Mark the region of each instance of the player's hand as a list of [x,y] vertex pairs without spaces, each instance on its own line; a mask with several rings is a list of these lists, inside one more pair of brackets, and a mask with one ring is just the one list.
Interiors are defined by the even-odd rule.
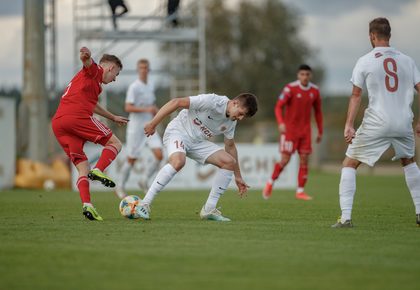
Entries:
[[322,134],[318,134],[318,135],[316,139],[316,143],[320,143],[322,140]]
[[113,121],[119,125],[119,126],[126,125],[128,123],[129,119],[125,117],[121,116],[114,116],[113,119]]
[[237,177],[236,179],[235,177],[235,181],[239,190],[239,192],[238,193],[241,198],[245,196],[247,192],[249,187],[246,183],[241,177]]
[[286,133],[286,125],[284,123],[280,123],[278,126],[279,133],[282,134]]
[[154,134],[155,132],[155,125],[153,125],[151,121],[147,123],[146,123],[144,127],[144,132],[147,137],[148,137]]
[[86,47],[82,47],[80,50],[80,59],[83,63],[84,62],[90,59],[91,58],[91,54],[90,50]]
[[346,143],[351,144],[352,142],[352,140],[355,136],[355,130],[353,126],[349,125],[345,125],[344,134],[344,138],[346,142]]
[[416,126],[415,129],[415,131],[418,137],[420,137],[420,121],[419,121]]

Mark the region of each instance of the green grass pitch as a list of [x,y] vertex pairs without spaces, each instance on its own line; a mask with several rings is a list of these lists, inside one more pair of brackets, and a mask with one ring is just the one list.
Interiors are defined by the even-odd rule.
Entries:
[[207,196],[207,192],[180,192],[164,191],[157,198],[152,209],[152,221],[127,220],[119,215],[117,198],[111,193],[93,193],[93,200],[105,222],[91,222],[83,219],[78,194],[67,191],[46,192],[17,190],[0,192],[0,289],[200,289],[364,289],[420,289],[420,228],[416,227],[413,205],[403,177],[358,176],[355,206],[353,217],[355,229],[330,229],[339,214],[337,190],[340,176],[312,172],[306,191],[316,197],[310,202],[295,200],[293,191],[275,191],[272,200],[263,201],[258,191],[252,191],[242,200],[232,192],[227,192],[220,202],[224,214],[234,221],[224,224],[199,220],[198,213]]

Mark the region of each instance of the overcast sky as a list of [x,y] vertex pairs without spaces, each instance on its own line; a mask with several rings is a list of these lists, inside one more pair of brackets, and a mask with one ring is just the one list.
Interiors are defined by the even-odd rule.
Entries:
[[[302,19],[301,35],[317,52],[318,59],[322,62],[326,70],[326,76],[321,88],[325,95],[335,93],[346,94],[350,93],[351,87],[348,81],[351,75],[352,69],[357,59],[371,49],[368,39],[368,22],[375,17],[384,16],[390,20],[392,28],[392,34],[391,45],[409,55],[420,65],[420,39],[417,30],[420,25],[420,0],[284,0],[284,2],[298,10]],[[0,86],[21,86],[22,82],[23,12],[23,0],[0,0],[0,27],[2,27],[2,44],[0,48]],[[59,83],[64,86],[71,78],[73,74],[73,55],[72,0],[57,0],[58,36]],[[152,62],[152,68],[158,68],[162,63],[158,50],[153,43],[144,43],[140,48],[139,52],[124,59],[125,67],[134,68],[135,60],[140,57],[148,57]],[[140,1],[136,0],[126,0],[134,15],[146,15],[157,9],[165,1],[157,0]],[[119,80],[119,86],[125,86],[132,80],[134,76],[126,75]],[[234,7],[239,0],[224,0]],[[113,53],[121,52],[125,48],[120,46],[114,49]],[[157,74],[153,76],[158,80],[161,76]]]

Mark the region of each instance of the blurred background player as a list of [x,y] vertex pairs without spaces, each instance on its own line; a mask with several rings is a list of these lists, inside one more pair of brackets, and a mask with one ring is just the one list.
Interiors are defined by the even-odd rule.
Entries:
[[[98,213],[91,203],[88,178],[93,180],[97,180],[107,187],[114,187],[115,183],[107,176],[103,172],[116,157],[121,149],[122,145],[120,141],[107,126],[94,117],[93,112],[115,122],[119,125],[127,124],[128,119],[112,114],[98,104],[98,97],[102,90],[101,85],[115,81],[122,67],[121,61],[116,56],[112,55],[104,54],[101,59],[98,66],[92,59],[90,50],[83,46],[80,50],[80,59],[83,64],[83,68],[73,77],[61,99],[59,106],[52,120],[52,127],[55,135],[59,143],[78,171],[79,177],[77,181],[77,185],[83,205],[83,215],[90,220],[102,220],[102,218]],[[105,146],[94,169],[89,171],[89,165],[88,160],[82,148],[87,140],[88,141]]]
[[[262,193],[264,199],[271,198],[272,192],[273,184],[289,161],[293,153],[297,150],[300,158],[300,165],[298,175],[298,187],[296,193],[296,199],[309,200],[313,198],[305,193],[304,188],[307,180],[308,170],[308,158],[312,151],[311,136],[311,110],[314,109],[316,122],[318,129],[317,144],[321,141],[323,131],[322,118],[321,99],[319,90],[317,86],[310,82],[312,74],[311,68],[306,63],[299,66],[297,76],[297,80],[286,85],[279,97],[275,109],[275,113],[278,125],[278,129],[280,134],[280,144],[281,160],[275,166],[271,177],[267,182]],[[283,118],[283,108],[285,111]]]
[[[246,193],[249,187],[242,178],[239,164],[237,151],[234,139],[234,132],[238,120],[242,120],[247,117],[251,117],[256,113],[258,105],[256,97],[252,94],[243,93],[231,100],[225,96],[221,96],[214,94],[208,94],[174,99],[165,104],[151,121],[147,123],[144,129],[147,136],[153,135],[156,127],[163,119],[178,109],[184,109],[168,125],[164,134],[164,144],[168,153],[169,162],[158,173],[141,204],[147,211],[147,217],[150,212],[150,206],[157,193],[161,191],[182,168],[185,164],[187,156],[192,159],[202,164],[212,164],[220,168],[217,172],[207,201],[200,211],[200,218],[224,222],[231,220],[223,216],[216,206],[220,197],[225,191],[230,183],[233,175],[241,197]],[[208,140],[214,136],[224,134],[225,150]]]
[[[372,167],[383,153],[392,145],[395,152],[393,160],[400,159],[404,170],[405,178],[415,206],[417,226],[420,226],[420,171],[414,159],[415,147],[414,134],[412,125],[413,119],[413,113],[411,107],[413,101],[414,89],[420,92],[420,74],[413,59],[390,46],[391,28],[389,22],[386,18],[376,18],[369,23],[369,37],[373,50],[359,59],[354,68],[351,80],[353,87],[352,94],[350,98],[344,132],[345,141],[349,144],[343,164],[339,189],[340,205],[342,213],[341,218],[331,227],[340,228],[352,227],[352,221],[351,216],[353,201],[356,189],[356,170],[362,162]],[[368,91],[369,103],[364,115],[362,123],[356,133],[354,127],[354,121],[360,105],[362,93],[362,89],[365,85]],[[416,132],[420,137],[420,120],[416,126]]]
[[146,138],[144,131],[144,127],[146,123],[150,121],[157,112],[158,108],[155,104],[156,99],[155,94],[155,89],[154,85],[148,77],[150,65],[148,59],[140,59],[137,63],[138,78],[128,87],[125,104],[125,111],[129,113],[130,122],[127,127],[126,135],[127,151],[128,156],[122,167],[116,189],[116,193],[118,197],[123,198],[126,196],[125,189],[125,185],[129,177],[129,175],[145,144],[151,149],[154,156],[153,162],[147,165],[147,170],[143,179],[138,182],[142,190],[147,191],[148,187],[148,182],[154,175],[157,171],[163,158],[162,143],[161,138],[158,133]]

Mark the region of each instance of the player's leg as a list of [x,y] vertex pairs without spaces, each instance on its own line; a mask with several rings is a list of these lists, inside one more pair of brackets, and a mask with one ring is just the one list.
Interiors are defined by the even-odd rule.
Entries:
[[127,181],[129,177],[131,171],[140,154],[140,152],[144,145],[145,140],[145,136],[143,132],[139,132],[133,129],[137,129],[138,128],[133,128],[133,124],[129,124],[127,128],[126,139],[126,147],[127,157],[124,161],[122,165],[119,173],[118,180],[115,191],[116,195],[120,198],[126,197],[125,186]]
[[289,162],[291,156],[296,149],[296,146],[294,140],[291,135],[282,134],[280,138],[279,148],[281,153],[281,159],[279,162],[275,163],[271,178],[268,179],[262,193],[263,198],[266,199],[270,198],[272,194],[272,189],[275,182],[278,178],[283,170]]
[[296,197],[297,199],[306,200],[312,200],[312,197],[306,194],[304,188],[307,181],[308,171],[308,164],[309,154],[301,153],[299,155],[300,159],[298,175],[298,187],[296,191]]
[[165,133],[164,139],[164,143],[167,150],[169,156],[167,164],[161,168],[153,181],[144,198],[142,203],[150,212],[150,206],[157,194],[170,182],[177,172],[181,170],[185,164],[186,160],[186,156],[187,144],[185,144],[185,136],[177,132],[173,132],[167,129]]
[[216,166],[219,168],[216,173],[208,198],[200,213],[200,217],[203,219],[221,221],[230,221],[230,219],[223,216],[220,211],[216,207],[219,199],[224,193],[231,181],[233,176],[233,172],[236,161],[233,157],[219,146],[209,141],[204,141],[192,144],[187,156],[201,164],[211,164]]
[[76,184],[78,188],[83,205],[83,214],[87,219],[91,220],[95,220],[102,221],[103,219],[96,210],[91,202],[90,196],[89,183],[87,176],[89,172],[89,164],[87,160],[84,160],[74,165],[78,171],[79,177]]
[[[74,135],[70,134],[68,129],[72,127],[74,120],[68,120],[64,117],[52,121],[52,127],[57,140],[62,147],[69,158],[75,166],[78,171],[79,175],[76,185],[78,188],[81,200],[83,204],[83,213],[87,218],[91,217],[92,220],[102,220],[102,219],[97,212],[91,203],[89,187],[89,183],[87,176],[89,169],[89,165],[85,153],[83,152],[84,140]],[[88,211],[92,213],[88,216],[84,213]]]
[[121,141],[114,135],[112,135],[105,144],[99,159],[93,169],[89,172],[88,176],[90,179],[100,181],[104,186],[109,187],[115,187],[115,182],[103,172],[112,162],[116,157],[120,151],[122,147]]
[[343,227],[352,227],[352,210],[354,197],[356,190],[356,171],[360,164],[364,163],[370,166],[373,166],[383,153],[388,149],[391,144],[389,137],[382,137],[376,128],[371,129],[366,127],[360,127],[357,131],[355,137],[349,145],[346,152],[346,158],[344,159],[339,188],[339,194],[341,213],[341,218],[332,227],[340,228]]
[[403,168],[405,176],[406,183],[412,197],[413,202],[415,207],[416,217],[416,222],[417,226],[420,226],[420,171],[415,161],[414,157],[415,147],[414,134],[411,134],[406,137],[400,138],[394,138],[392,144],[394,148],[395,154],[394,160],[400,158]]
[[341,175],[339,187],[339,200],[341,211],[341,216],[337,223],[332,226],[337,228],[342,227],[352,227],[352,220],[351,216],[354,198],[355,193],[356,189],[356,169],[360,166],[361,162],[355,159],[346,156],[343,162],[343,167],[341,171]]
[[161,139],[159,135],[156,133],[148,138],[147,139],[146,144],[151,150],[154,158],[152,160],[148,165],[145,173],[144,178],[140,179],[139,182],[140,188],[147,192],[150,183],[152,179],[156,174],[162,165],[163,161],[163,148]]
[[137,160],[138,159],[134,158],[127,157],[125,161],[123,163],[121,167],[117,185],[116,184],[115,191],[116,195],[121,199],[122,199],[127,196],[125,189],[125,186],[128,179],[131,171],[134,165]]
[[309,156],[312,152],[312,143],[310,131],[301,137],[297,141],[296,147],[298,151],[300,159],[299,165],[298,178],[298,187],[296,193],[296,198],[303,200],[310,200],[313,198],[304,192],[304,187],[307,181],[308,171],[308,164]]
[[163,190],[165,186],[169,183],[176,174],[178,172],[182,169],[186,161],[186,157],[185,153],[181,152],[175,152],[169,156],[168,163],[160,169],[148,190],[141,204],[146,206],[148,211],[150,212],[150,206],[155,198],[159,192]]

